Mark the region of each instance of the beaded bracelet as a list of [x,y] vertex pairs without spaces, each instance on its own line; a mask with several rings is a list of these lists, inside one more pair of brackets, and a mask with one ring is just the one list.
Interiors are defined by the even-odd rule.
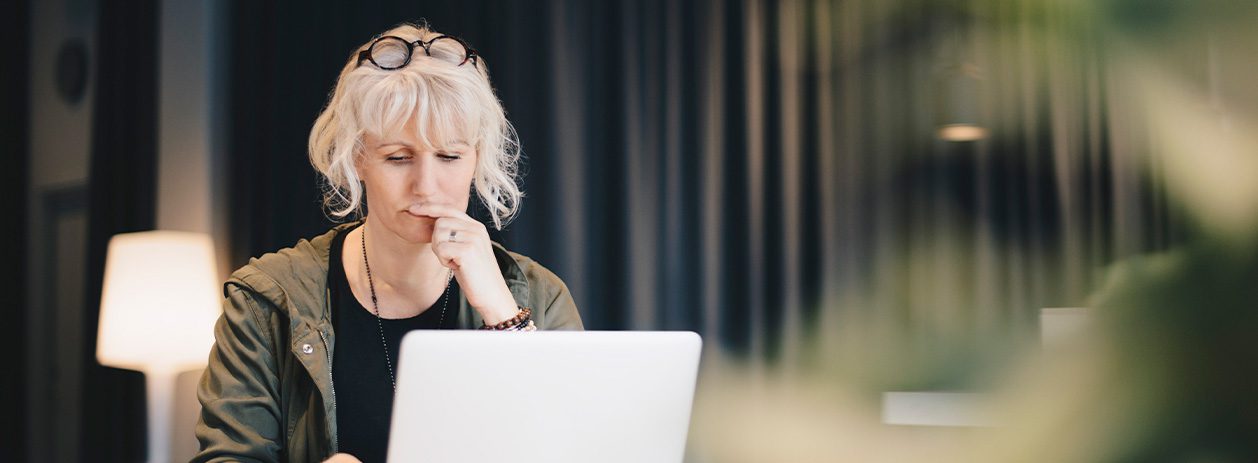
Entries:
[[509,331],[535,331],[537,330],[536,326],[531,319],[524,323],[510,329]]
[[515,316],[509,319],[492,326],[483,323],[480,329],[485,330],[490,330],[499,331],[510,330],[526,324],[531,320],[531,309],[527,307],[520,307],[520,309]]
[[501,330],[493,330],[496,331],[536,331],[536,326],[530,317],[521,321],[514,325]]

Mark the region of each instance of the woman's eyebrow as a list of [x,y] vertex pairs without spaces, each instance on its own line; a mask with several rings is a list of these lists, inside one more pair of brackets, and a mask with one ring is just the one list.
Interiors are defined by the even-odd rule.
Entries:
[[[447,144],[442,148],[435,148],[430,151],[439,152],[470,149],[472,145],[461,140],[457,140]],[[397,141],[382,142],[376,145],[376,150],[382,150],[386,148],[397,146],[406,148],[414,151],[415,149],[413,145],[404,141],[399,140]]]
[[395,146],[399,146],[407,148],[413,148],[410,144],[403,141],[391,141],[389,142],[383,142],[376,145],[377,150],[388,147]]

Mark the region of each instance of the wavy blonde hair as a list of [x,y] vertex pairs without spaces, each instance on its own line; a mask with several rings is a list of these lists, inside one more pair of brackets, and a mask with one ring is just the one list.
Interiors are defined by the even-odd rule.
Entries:
[[[354,160],[363,153],[364,134],[382,135],[390,128],[402,127],[413,118],[419,140],[431,147],[444,147],[455,141],[465,142],[477,150],[477,163],[472,187],[489,212],[495,229],[502,229],[518,212],[523,193],[517,183],[520,152],[517,136],[492,88],[483,57],[460,65],[427,55],[417,46],[408,65],[397,70],[382,70],[367,60],[358,66],[358,53],[371,45],[371,40],[354,50],[340,74],[326,106],[316,120],[309,137],[308,152],[311,163],[324,179],[324,206],[331,215],[339,219],[362,214],[365,192]],[[429,40],[440,35],[425,24],[406,23],[395,27],[381,35],[393,35],[409,41]],[[439,55],[438,49],[442,40],[433,45],[433,55]]]

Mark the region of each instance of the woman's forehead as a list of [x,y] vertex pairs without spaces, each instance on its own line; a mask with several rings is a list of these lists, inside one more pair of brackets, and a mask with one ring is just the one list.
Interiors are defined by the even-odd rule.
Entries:
[[378,133],[368,132],[367,142],[375,147],[382,147],[395,145],[418,149],[448,149],[468,147],[472,146],[472,139],[462,124],[448,123],[431,118],[421,125],[420,117],[413,115],[404,122],[393,124],[382,128]]
[[456,140],[446,143],[432,146],[419,140],[402,138],[372,138],[367,140],[367,144],[369,148],[382,149],[405,148],[419,151],[442,150],[459,150],[470,149],[472,145],[460,140]]

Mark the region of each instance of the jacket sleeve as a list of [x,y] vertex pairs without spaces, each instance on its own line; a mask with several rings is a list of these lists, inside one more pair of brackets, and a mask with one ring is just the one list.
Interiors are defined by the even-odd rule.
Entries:
[[532,298],[534,310],[540,312],[542,316],[538,319],[538,330],[585,330],[574,300],[567,286],[559,277],[549,270],[534,262],[527,272],[533,289]]
[[280,420],[278,371],[274,348],[275,343],[260,312],[258,300],[249,291],[234,284],[228,284],[222,314],[215,326],[215,343],[210,353],[207,367],[199,383],[197,394],[202,409],[195,431],[201,449],[191,462],[216,462],[225,461],[270,462],[281,461],[282,441]]

